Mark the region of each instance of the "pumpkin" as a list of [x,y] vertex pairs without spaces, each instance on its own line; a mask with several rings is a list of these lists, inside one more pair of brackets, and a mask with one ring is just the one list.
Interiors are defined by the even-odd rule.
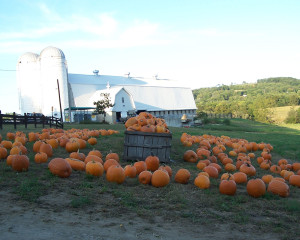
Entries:
[[300,170],[300,163],[298,162],[296,162],[292,164],[292,167],[293,171],[298,172],[296,171]]
[[86,140],[82,139],[78,139],[77,141],[79,145],[79,149],[83,149],[86,148]]
[[59,144],[58,140],[56,139],[51,139],[47,140],[47,143],[50,144],[53,149],[54,149],[58,148]]
[[65,159],[61,158],[54,158],[49,162],[48,167],[50,171],[53,175],[56,175],[62,178],[66,178],[70,176],[72,172],[72,169],[70,165]]
[[16,155],[16,157],[12,159],[12,163],[11,165],[12,169],[19,172],[26,171],[28,170],[29,166],[29,158],[25,155]]
[[197,153],[196,153],[199,159],[201,159],[201,160],[209,158],[210,154],[211,154],[209,150],[203,148],[199,148],[201,149],[197,150]]
[[34,157],[34,161],[37,163],[44,163],[48,161],[48,156],[47,154],[43,152],[38,152],[40,153],[36,153]]
[[22,145],[18,147],[20,148],[22,154],[25,155],[27,155],[28,152],[26,147]]
[[107,169],[106,177],[107,181],[111,182],[115,182],[119,184],[123,183],[125,180],[125,173],[123,168],[119,165],[113,165]]
[[85,169],[86,164],[82,161],[74,158],[66,158],[67,161],[70,165],[73,170],[84,171]]
[[266,184],[268,184],[272,181],[273,177],[272,175],[266,175],[262,176],[262,181]]
[[0,159],[5,159],[7,156],[7,149],[3,147],[0,147]]
[[241,165],[239,170],[242,172],[243,172],[249,176],[253,176],[256,175],[256,169],[252,165],[248,163],[245,163]]
[[12,161],[13,159],[18,157],[18,155],[8,155],[6,160],[6,164],[9,166],[13,165],[12,164]]
[[234,178],[234,180],[237,184],[246,183],[247,181],[247,175],[245,173],[241,172],[237,172],[233,174]]
[[207,176],[209,179],[209,174],[206,172],[199,172],[197,176],[202,175]]
[[211,166],[215,167],[218,171],[219,174],[222,170],[222,168],[219,164],[215,163],[211,163],[207,166]]
[[87,164],[88,162],[93,161],[101,163],[103,166],[103,160],[99,157],[95,155],[89,155],[84,159],[84,163]]
[[93,149],[93,150],[88,153],[88,156],[93,155],[95,155],[102,159],[102,153],[98,150]]
[[127,128],[133,125],[138,123],[137,119],[135,118],[137,117],[130,117],[125,123],[125,128]]
[[252,179],[248,181],[247,186],[247,191],[250,196],[255,197],[255,198],[260,197],[264,195],[266,191],[266,186],[264,182],[259,178],[255,178],[257,179]]
[[[85,166],[85,170],[86,174],[89,174],[95,176],[102,176],[104,171],[103,165],[99,162],[92,161],[88,162]],[[82,162],[81,162],[81,163],[85,164]]]
[[208,173],[210,177],[214,178],[218,178],[218,174],[219,174],[218,170],[213,166],[208,166],[206,167],[202,170]]
[[164,170],[168,172],[170,179],[172,176],[172,171],[171,167],[167,165],[164,165],[159,167],[160,170]]
[[272,180],[269,184],[267,190],[268,192],[272,192],[273,194],[278,195],[282,197],[286,197],[289,196],[289,186],[285,183],[281,181],[276,180]]
[[200,188],[201,189],[208,189],[210,186],[210,182],[209,177],[208,177],[204,175],[199,175],[195,178],[194,183],[194,185]]
[[132,165],[126,165],[124,169],[125,176],[131,178],[135,178],[137,174],[136,168]]
[[70,153],[69,157],[72,158],[78,159],[79,160],[84,161],[86,156],[85,155],[84,153],[80,153],[79,150],[79,148],[77,152],[74,152]]
[[118,162],[120,162],[119,157],[120,156],[116,153],[113,153],[111,150],[110,153],[107,154],[105,160],[105,161],[109,159],[114,159]]
[[145,162],[143,161],[138,161],[134,163],[135,169],[136,167],[137,175],[138,175],[142,172],[146,170],[147,170],[147,166]]
[[29,142],[33,142],[37,141],[38,137],[38,134],[33,132],[29,132],[31,133],[28,133],[28,138]]
[[198,169],[202,170],[208,165],[200,160],[197,164],[198,165],[196,165]]
[[145,184],[150,184],[152,176],[152,173],[149,171],[145,170],[143,171],[138,175],[138,179],[140,183]]
[[278,162],[278,166],[282,165],[283,163],[284,165],[288,164],[288,161],[286,159],[280,159]]
[[227,173],[223,173],[220,179],[223,180],[228,180],[226,179],[234,180],[234,178],[233,174]]
[[104,165],[104,169],[106,173],[110,167],[114,165],[118,166],[119,164],[120,166],[119,162],[118,162],[114,159],[109,159],[105,161],[103,167]]
[[15,138],[15,133],[9,132],[6,134],[7,139],[10,140],[14,140]]
[[269,161],[264,160],[260,165],[260,169],[261,168],[265,170],[268,170],[270,168],[270,164]]
[[77,152],[79,148],[79,142],[78,144],[77,140],[73,139],[71,139],[66,143],[65,147],[66,151],[70,153],[73,152]]
[[231,163],[227,163],[224,168],[225,168],[226,171],[232,172],[236,170],[236,166],[235,165]]
[[8,149],[11,149],[12,147],[12,142],[11,141],[3,140],[2,142],[1,140],[1,144],[4,148]]
[[[151,184],[155,187],[163,187],[169,184],[170,180],[170,178],[167,172],[163,170],[156,170],[152,175],[151,180]],[[176,179],[176,176],[175,177]]]
[[291,175],[289,178],[289,184],[295,186],[300,187],[300,175]]
[[175,182],[183,184],[187,184],[189,180],[191,175],[189,171],[186,169],[181,168],[181,169],[178,170],[175,175]]
[[97,139],[93,137],[90,138],[86,141],[91,145],[96,145],[97,143]]
[[10,155],[19,155],[21,153],[21,149],[17,146],[13,147],[12,147],[10,151]]
[[219,191],[221,194],[230,195],[235,195],[236,191],[236,184],[234,180],[229,180],[229,179],[227,180],[222,180],[219,185]]
[[156,130],[154,125],[146,124],[148,125],[143,125],[140,130],[142,132],[147,132],[154,133]]
[[188,150],[184,153],[183,158],[183,160],[187,162],[196,163],[198,159],[198,157],[196,153],[192,150]]
[[52,157],[53,153],[53,150],[51,145],[46,143],[43,143],[40,145],[39,152],[43,152],[47,154],[48,157]]
[[279,166],[275,165],[273,165],[270,167],[270,171],[274,173],[280,174],[281,170],[282,170]]
[[145,162],[147,166],[147,170],[149,170],[153,172],[157,170],[159,168],[159,164],[160,162],[158,157],[153,155],[153,153],[151,153],[151,155],[147,157],[146,156]]
[[283,177],[285,180],[289,181],[289,179],[293,174],[294,176],[294,172],[290,171],[286,171]]

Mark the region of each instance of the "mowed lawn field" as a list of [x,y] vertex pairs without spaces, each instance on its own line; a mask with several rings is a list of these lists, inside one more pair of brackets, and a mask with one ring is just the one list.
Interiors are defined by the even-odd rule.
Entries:
[[[218,179],[211,178],[209,189],[202,190],[194,185],[194,180],[200,171],[194,163],[183,162],[183,154],[188,150],[196,150],[200,144],[194,144],[188,147],[182,145],[180,138],[184,132],[192,136],[212,135],[217,137],[226,136],[230,138],[245,139],[250,142],[267,143],[273,145],[272,156],[272,164],[276,164],[281,159],[287,159],[288,163],[300,162],[300,130],[238,119],[231,119],[230,125],[210,124],[199,127],[183,128],[170,128],[172,135],[171,162],[167,163],[172,169],[173,173],[169,185],[159,188],[139,183],[138,178],[127,178],[123,184],[108,183],[104,175],[100,177],[93,177],[81,171],[73,171],[69,178],[60,178],[50,174],[47,163],[39,164],[34,163],[33,142],[27,142],[26,147],[29,152],[30,164],[28,172],[17,173],[7,166],[5,158],[0,161],[0,196],[2,200],[0,208],[0,229],[3,234],[0,239],[28,239],[39,231],[38,239],[48,239],[52,237],[63,237],[67,239],[74,234],[79,239],[215,239],[300,239],[300,188],[289,185],[290,195],[285,198],[267,192],[263,197],[253,198],[247,194],[246,183],[237,185],[237,193],[233,196],[219,194],[220,175],[226,172],[219,159],[217,163],[223,167]],[[80,151],[86,154],[93,149],[100,150],[104,157],[111,151],[119,154],[122,167],[132,163],[122,160],[124,145],[124,125],[88,124],[66,124],[64,130],[75,129],[112,129],[120,132],[107,136],[97,136],[97,144],[93,146],[89,145]],[[188,184],[179,184],[174,181],[174,175],[181,167],[190,171],[191,176]],[[256,160],[260,155],[262,151],[256,151],[252,163],[256,170],[256,176],[247,179],[260,178],[264,175],[270,174],[277,178],[281,176],[260,168]],[[55,148],[53,157],[67,158],[69,154],[63,147]],[[30,124],[27,130],[19,125],[17,131],[22,131],[27,134],[31,132],[41,132],[42,128],[34,128]],[[0,132],[4,140],[7,132],[16,132],[11,126],[5,126]],[[51,226],[58,227],[60,231],[52,231]],[[225,153],[230,152],[231,148],[227,147]]]

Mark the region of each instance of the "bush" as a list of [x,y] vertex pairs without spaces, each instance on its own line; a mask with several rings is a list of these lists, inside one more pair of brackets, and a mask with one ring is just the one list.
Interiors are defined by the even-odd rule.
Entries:
[[297,112],[294,108],[293,106],[288,113],[288,115],[285,120],[284,122],[287,123],[293,124],[300,123],[300,108],[298,108]]

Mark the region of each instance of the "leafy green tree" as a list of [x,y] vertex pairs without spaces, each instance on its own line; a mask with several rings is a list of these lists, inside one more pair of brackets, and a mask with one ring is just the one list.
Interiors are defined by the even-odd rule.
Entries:
[[95,112],[99,114],[104,114],[104,116],[106,115],[106,111],[105,110],[110,107],[111,107],[115,106],[111,103],[110,94],[108,93],[102,93],[101,92],[100,97],[102,97],[102,99],[97,101],[93,103],[96,107]]

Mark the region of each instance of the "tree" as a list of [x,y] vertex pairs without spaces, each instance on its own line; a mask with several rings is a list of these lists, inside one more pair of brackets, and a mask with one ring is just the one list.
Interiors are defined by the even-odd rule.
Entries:
[[93,103],[96,107],[95,112],[99,114],[104,114],[105,117],[106,113],[105,109],[110,108],[108,107],[112,107],[115,106],[111,103],[110,94],[108,93],[102,93],[101,92],[100,97],[102,97],[102,99],[98,101]]

